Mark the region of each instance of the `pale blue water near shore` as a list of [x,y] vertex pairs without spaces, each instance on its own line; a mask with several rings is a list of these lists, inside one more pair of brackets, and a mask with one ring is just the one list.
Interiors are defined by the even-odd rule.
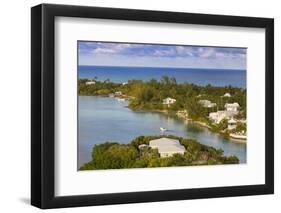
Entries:
[[246,88],[246,70],[205,69],[185,68],[176,68],[147,67],[124,67],[102,66],[79,66],[79,78],[92,78],[97,77],[101,81],[109,79],[113,82],[122,83],[132,79],[145,80],[149,80],[152,78],[159,80],[162,76],[167,75],[165,76],[175,77],[178,83],[186,82],[201,85],[205,85],[210,84],[216,86],[224,86],[233,85],[231,86]]
[[129,103],[125,102],[119,102],[116,98],[89,96],[79,96],[79,121],[78,166],[81,166],[82,164],[91,160],[91,155],[92,147],[96,144],[103,143],[107,141],[124,143],[128,143],[137,136],[144,135],[159,135],[160,133],[159,127],[164,127],[170,130],[166,133],[184,137],[197,139],[200,143],[223,149],[226,156],[227,155],[235,155],[240,159],[240,163],[246,163],[246,144],[236,143],[231,139],[225,138],[218,134],[212,133],[207,129],[191,123],[186,123],[182,120],[174,116],[169,116],[162,113],[139,111],[133,111],[125,106]]

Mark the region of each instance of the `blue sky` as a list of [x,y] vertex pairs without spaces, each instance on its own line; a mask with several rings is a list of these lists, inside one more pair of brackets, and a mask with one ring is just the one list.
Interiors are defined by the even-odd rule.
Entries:
[[180,67],[203,68],[226,69],[246,69],[246,48],[229,48],[215,47],[193,46],[171,45],[146,44],[126,43],[93,42],[79,41],[78,45],[79,61],[79,65],[89,65],[112,66],[135,66],[158,67]]

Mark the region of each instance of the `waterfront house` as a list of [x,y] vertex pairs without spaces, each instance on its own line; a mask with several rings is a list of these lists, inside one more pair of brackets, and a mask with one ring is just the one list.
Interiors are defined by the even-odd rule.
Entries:
[[214,112],[209,113],[209,119],[213,120],[214,122],[218,124],[219,123],[224,119],[228,119],[228,120],[232,118],[233,116],[238,114],[239,113],[239,109],[240,105],[236,102],[234,103],[226,103],[225,105],[225,109],[224,111],[220,111]]
[[120,96],[122,95],[122,92],[121,91],[117,91],[116,90],[115,95]]
[[226,93],[221,97],[231,97],[230,93]]
[[218,112],[213,112],[209,113],[209,119],[215,122],[216,123],[217,123],[218,117]]
[[203,106],[203,107],[208,108],[216,107],[216,103],[212,103],[211,101],[207,100],[199,100],[198,103]]
[[163,100],[163,104],[168,105],[172,104],[176,102],[176,99],[175,99],[168,97]]
[[158,151],[160,155],[160,157],[170,157],[174,155],[175,154],[181,154],[183,155],[185,151],[186,151],[184,146],[180,144],[179,140],[167,138],[164,137],[162,138],[149,141],[149,147],[151,147],[153,149],[158,149]]
[[238,113],[239,112],[233,111],[216,111],[218,112],[213,112],[209,113],[209,119],[213,120],[216,124],[219,124],[222,120],[227,119],[229,119]]
[[209,113],[209,119],[210,119],[216,123],[217,124],[219,124],[222,120],[227,118],[227,114],[226,111],[216,111],[218,112],[213,112]]
[[91,81],[87,81],[86,84],[87,85],[94,85],[96,82],[93,80],[89,80]]
[[231,130],[232,130],[236,128],[237,127],[237,123],[233,118],[233,117],[229,120],[228,121],[228,128],[226,129]]
[[238,112],[240,105],[236,102],[234,103],[226,103],[225,106],[226,111],[229,111]]

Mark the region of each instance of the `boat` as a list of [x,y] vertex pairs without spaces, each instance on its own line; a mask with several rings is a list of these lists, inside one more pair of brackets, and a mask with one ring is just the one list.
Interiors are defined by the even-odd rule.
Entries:
[[167,131],[167,129],[163,127],[160,127],[160,130],[163,132]]

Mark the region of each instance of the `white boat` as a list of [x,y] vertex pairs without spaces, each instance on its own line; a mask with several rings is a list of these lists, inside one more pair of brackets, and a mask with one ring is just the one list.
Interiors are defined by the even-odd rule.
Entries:
[[163,132],[167,131],[167,129],[163,127],[160,127],[160,130]]
[[122,102],[127,101],[123,98],[118,98],[117,101]]

